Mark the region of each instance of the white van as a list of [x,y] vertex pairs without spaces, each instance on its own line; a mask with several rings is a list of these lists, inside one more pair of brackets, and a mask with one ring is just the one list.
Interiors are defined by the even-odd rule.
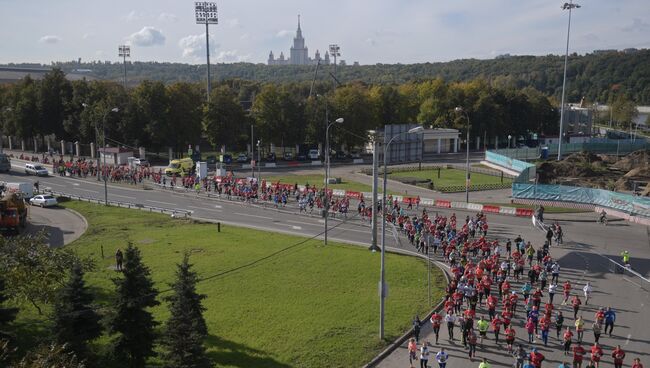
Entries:
[[308,158],[311,160],[319,160],[320,158],[320,157],[318,149],[311,149],[310,151],[309,149]]
[[35,164],[27,163],[25,166],[25,173],[29,175],[46,176],[50,175],[49,174],[48,170],[46,168],[39,164]]

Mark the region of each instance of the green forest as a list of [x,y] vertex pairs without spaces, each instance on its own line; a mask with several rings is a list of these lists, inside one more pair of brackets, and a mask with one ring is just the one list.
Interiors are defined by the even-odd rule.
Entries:
[[[564,56],[555,55],[541,56],[512,56],[485,60],[471,59],[415,64],[382,64],[338,67],[336,77],[342,83],[361,82],[365,84],[394,85],[440,78],[447,82],[459,82],[484,79],[497,86],[519,89],[530,87],[559,101],[561,93]],[[614,98],[623,89],[638,105],[650,105],[650,50],[643,49],[628,53],[615,51],[582,55],[572,54],[569,58],[567,77],[567,102],[577,102],[583,97],[592,102],[606,103]],[[298,82],[311,81],[314,76],[314,66],[268,66],[263,64],[236,63],[213,65],[211,69],[213,78],[220,80],[240,79],[259,82]],[[134,85],[143,80],[155,80],[168,84],[176,82],[200,82],[205,80],[205,65],[155,62],[127,62],[129,84]],[[101,62],[82,63],[74,62],[59,62],[50,64],[68,73],[75,69],[92,69],[89,75],[97,78],[118,81],[123,77],[123,67],[121,63]],[[328,73],[333,70],[333,66],[323,66],[317,77],[320,81],[333,82]],[[18,64],[17,66],[42,66],[33,64]]]

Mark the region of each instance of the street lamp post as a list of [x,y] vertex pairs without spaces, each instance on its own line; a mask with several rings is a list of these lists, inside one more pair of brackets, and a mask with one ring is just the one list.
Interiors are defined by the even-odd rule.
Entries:
[[382,209],[381,259],[380,284],[379,286],[380,302],[380,339],[384,339],[384,326],[385,304],[386,289],[385,276],[385,252],[386,214],[387,188],[387,151],[390,144],[398,137],[404,134],[412,134],[421,133],[424,129],[421,125],[404,132],[400,133],[394,136],[384,145],[383,156],[383,178]]
[[[4,136],[4,123],[0,128],[2,128],[2,134],[0,134],[0,153],[2,153],[4,152],[3,148],[4,144],[3,140]],[[7,106],[4,110],[4,112],[12,112],[13,110],[12,108],[8,107]],[[6,120],[5,121],[6,123]]]
[[325,219],[324,217],[325,224],[324,241],[324,245],[327,245],[328,239],[328,223],[329,207],[328,186],[329,182],[330,160],[329,133],[329,130],[332,125],[337,123],[341,125],[344,121],[344,118],[337,118],[335,121],[331,122],[328,121],[328,110],[326,107],[326,120],[327,124],[326,131],[326,140],[325,149],[326,153],[325,158],[326,162],[325,175],[325,195],[326,203],[324,207],[325,211]]
[[563,135],[563,129],[565,109],[565,93],[568,58],[571,20],[572,9],[582,7],[579,5],[574,3],[570,0],[569,2],[564,4],[561,8],[564,10],[569,10],[568,26],[567,33],[566,48],[564,64],[563,81],[561,100],[561,107],[560,126],[559,137],[558,150],[558,154],[557,161],[561,160]]
[[466,189],[466,203],[469,203],[469,197],[470,175],[469,150],[470,140],[469,142],[470,136],[470,120],[468,114],[462,107],[459,106],[454,109],[456,113],[463,113],[465,116],[467,124],[466,129],[466,181],[465,185]]
[[[103,123],[103,133],[102,138],[104,150],[103,159],[103,164],[104,170],[106,167],[106,129],[105,125],[107,116],[111,112],[115,112],[115,113],[119,112],[119,108],[115,107],[106,112],[104,116]],[[108,205],[108,197],[107,182],[107,178],[108,172],[103,175],[104,184],[105,204],[107,207]]]
[[508,148],[507,153],[508,157],[510,157],[510,153],[511,143],[512,136],[510,135],[508,135]]
[[206,50],[207,76],[207,101],[210,102],[211,85],[210,64],[209,41],[209,24],[218,24],[218,19],[217,6],[216,2],[195,2],[195,15],[197,24],[205,24]]
[[258,169],[258,187],[259,187],[261,179],[260,169],[261,155],[260,147],[261,143],[261,140],[258,140],[257,143],[258,157],[257,164],[256,162]]

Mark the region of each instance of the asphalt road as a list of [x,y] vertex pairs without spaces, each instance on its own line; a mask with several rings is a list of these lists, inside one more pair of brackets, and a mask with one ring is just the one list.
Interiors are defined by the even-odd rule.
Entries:
[[59,207],[41,208],[32,206],[28,208],[28,223],[24,232],[31,234],[35,234],[44,231],[47,237],[49,245],[53,247],[59,247],[68,244],[81,236],[87,230],[87,224],[84,218],[80,215],[72,211]]
[[[567,242],[565,246],[552,249],[552,255],[559,260],[563,269],[561,280],[568,278],[581,287],[587,280],[591,280],[595,290],[593,304],[585,308],[584,317],[590,327],[595,306],[613,306],[619,313],[613,339],[605,336],[600,339],[605,345],[606,354],[611,353],[611,347],[620,343],[628,353],[626,365],[630,365],[632,358],[638,356],[648,364],[648,356],[650,336],[650,320],[648,316],[648,302],[650,285],[640,278],[630,275],[612,274],[608,258],[618,260],[621,249],[628,249],[632,255],[632,263],[635,269],[648,278],[650,271],[650,246],[648,228],[619,221],[610,223],[607,227],[596,224],[594,213],[557,215],[565,231]],[[109,185],[108,197],[112,200],[193,211],[192,216],[235,225],[305,236],[319,236],[323,230],[323,220],[317,216],[299,215],[293,206],[281,211],[273,208],[268,209],[231,201],[198,197],[194,194],[181,194],[160,190],[149,190],[121,185]],[[23,175],[18,168],[8,174],[0,174],[0,181],[40,181],[41,189],[49,187],[56,191],[94,198],[103,199],[104,191],[103,183],[91,180],[57,177],[37,178]],[[501,238],[513,238],[520,234],[538,245],[543,241],[543,235],[533,228],[528,218],[494,215],[489,216],[490,232]],[[330,222],[332,228],[329,233],[330,240],[346,242],[361,245],[370,245],[370,233],[368,224],[354,219],[347,221],[335,219]],[[441,331],[441,342],[449,351],[451,358],[448,367],[476,367],[478,362],[469,362],[461,345],[446,342],[446,331]],[[503,351],[504,346],[488,341],[485,349],[479,349],[477,356],[490,358],[494,366],[510,366],[512,361]],[[381,363],[380,367],[406,367],[408,363],[404,346]],[[550,361],[545,366],[558,365],[563,358],[558,351],[557,342],[552,338],[550,348],[539,347]],[[403,238],[398,243],[391,232],[387,232],[387,247],[412,253],[413,249]],[[593,338],[588,329],[584,341],[591,342]],[[470,213],[466,211],[456,211],[461,218]],[[604,357],[605,366],[611,365],[611,358]],[[565,324],[573,324],[571,312]],[[523,328],[517,327],[518,336],[523,336]],[[422,334],[429,340],[426,328]],[[448,214],[447,210],[433,210]]]

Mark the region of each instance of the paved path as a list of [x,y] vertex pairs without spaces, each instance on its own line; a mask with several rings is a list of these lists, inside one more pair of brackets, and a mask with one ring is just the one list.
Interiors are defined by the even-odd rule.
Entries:
[[87,230],[87,224],[84,218],[76,212],[59,207],[43,208],[30,206],[28,209],[28,223],[25,232],[31,234],[35,234],[41,231],[45,231],[50,246],[55,247],[60,247],[70,243],[80,237]]

